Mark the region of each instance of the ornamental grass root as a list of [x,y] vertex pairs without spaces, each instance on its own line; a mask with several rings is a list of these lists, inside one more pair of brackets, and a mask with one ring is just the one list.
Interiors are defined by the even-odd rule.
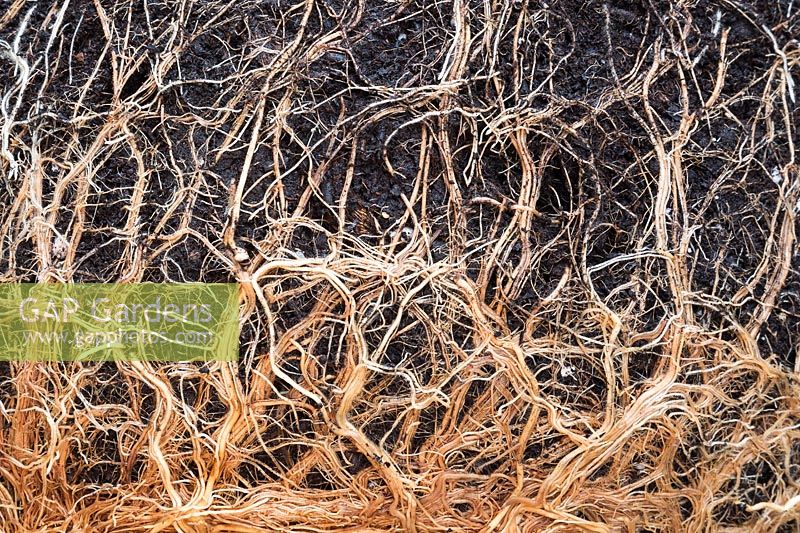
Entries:
[[241,351],[239,363],[1,363],[0,373],[0,531],[284,531],[385,530],[406,531],[795,531],[800,511],[800,358],[800,263],[796,246],[800,192],[797,152],[800,5],[773,1],[577,2],[412,1],[373,3],[338,1],[34,2],[11,0],[0,11],[0,274],[3,282],[241,282]]

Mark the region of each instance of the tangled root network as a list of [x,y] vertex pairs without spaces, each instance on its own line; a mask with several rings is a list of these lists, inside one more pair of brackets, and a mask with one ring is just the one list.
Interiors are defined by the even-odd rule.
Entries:
[[800,523],[800,298],[798,124],[800,117],[800,2],[768,0],[384,0],[38,0],[6,0],[0,3],[0,276],[2,282],[239,282],[241,297],[239,362],[0,362],[0,531],[217,532],[293,531],[799,531]]

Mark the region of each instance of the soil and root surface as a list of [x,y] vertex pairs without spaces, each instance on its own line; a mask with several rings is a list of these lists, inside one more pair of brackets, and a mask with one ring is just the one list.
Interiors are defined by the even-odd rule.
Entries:
[[241,282],[241,333],[239,363],[2,363],[0,385],[0,531],[580,531],[797,531],[800,526],[800,256],[797,252],[800,176],[797,159],[800,86],[800,2],[763,0],[611,1],[502,0],[302,1],[6,0],[0,3],[0,279],[4,282]]

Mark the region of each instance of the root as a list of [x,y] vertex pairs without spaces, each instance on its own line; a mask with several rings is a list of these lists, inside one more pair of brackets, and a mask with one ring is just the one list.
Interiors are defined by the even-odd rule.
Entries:
[[33,3],[16,0],[0,17],[0,276],[3,282],[239,282],[242,293],[239,363],[0,363],[0,531],[176,531],[596,531],[795,530],[800,522],[800,316],[800,264],[797,251],[800,175],[796,158],[800,9],[790,3],[706,1],[607,3],[454,0],[445,2],[236,1]]

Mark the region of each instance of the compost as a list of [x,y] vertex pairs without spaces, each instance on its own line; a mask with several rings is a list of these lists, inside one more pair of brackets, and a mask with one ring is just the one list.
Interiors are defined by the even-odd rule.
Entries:
[[797,158],[800,84],[800,4],[790,0],[580,1],[488,0],[308,1],[7,0],[0,2],[0,282],[238,282],[241,293],[239,362],[0,363],[0,532],[49,531],[796,531],[800,528],[800,257],[797,246],[800,181]]

